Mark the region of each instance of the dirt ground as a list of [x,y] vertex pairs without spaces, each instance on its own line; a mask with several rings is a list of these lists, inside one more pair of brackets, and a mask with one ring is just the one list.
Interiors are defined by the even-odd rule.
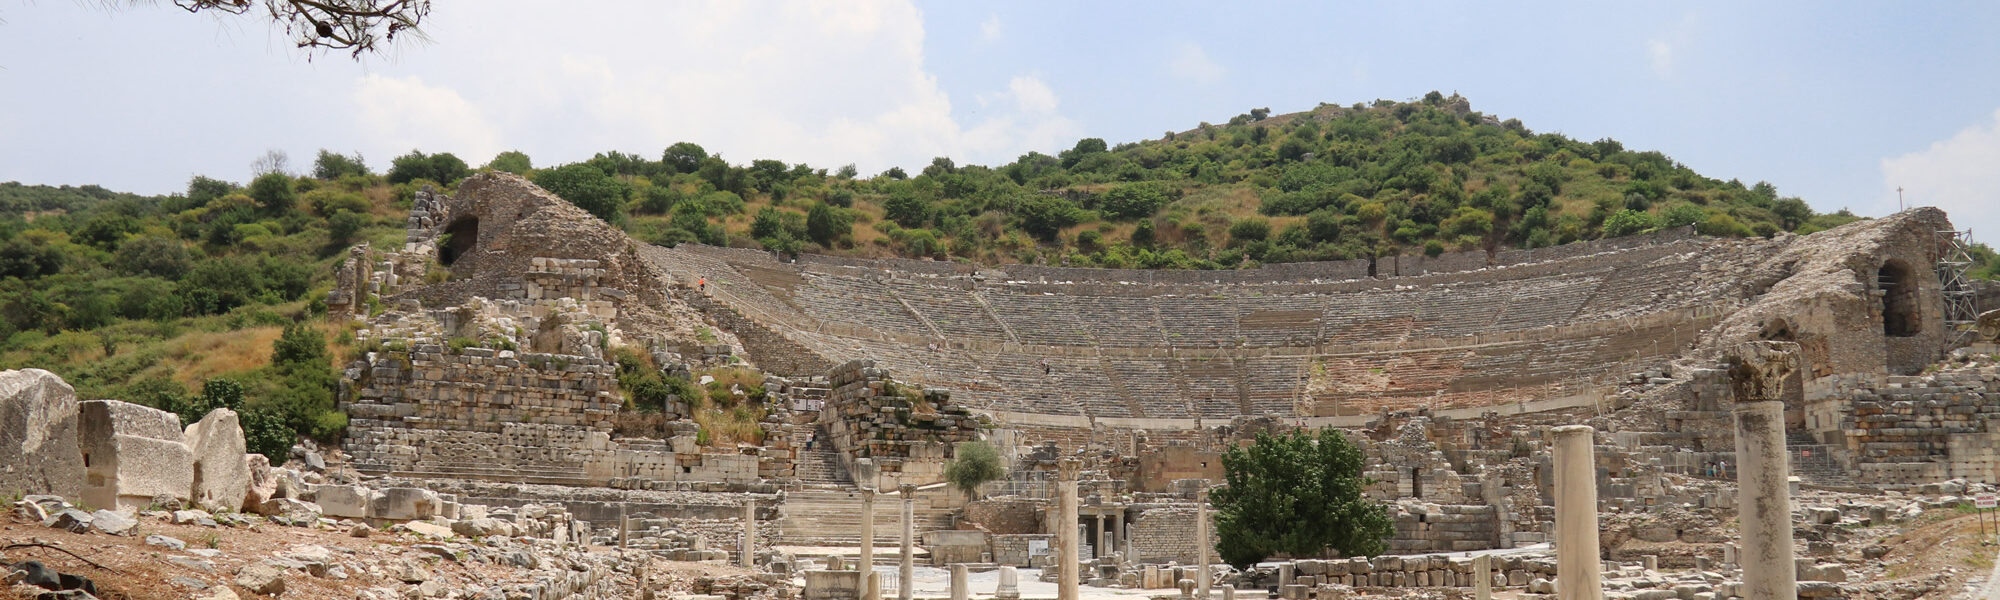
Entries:
[[[230,583],[239,567],[284,554],[301,545],[318,545],[333,550],[333,563],[346,566],[347,579],[319,578],[295,571],[288,573],[282,598],[308,600],[352,600],[359,591],[375,587],[402,589],[411,587],[368,565],[401,557],[419,559],[434,577],[453,590],[470,581],[485,585],[513,582],[530,583],[538,572],[504,565],[446,560],[413,548],[417,544],[437,542],[420,536],[377,531],[367,539],[350,537],[345,530],[315,529],[262,524],[246,528],[177,525],[143,517],[135,535],[76,534],[40,525],[10,514],[0,518],[0,547],[25,543],[44,543],[68,550],[108,568],[97,568],[63,552],[46,548],[16,548],[0,552],[0,562],[39,561],[57,571],[84,576],[94,581],[100,597],[112,600],[184,600],[205,595],[195,587],[174,581],[181,577],[215,585],[230,585],[243,599],[259,597]],[[649,568],[654,589],[664,592],[686,592],[696,576],[749,575],[743,568],[712,563],[674,562],[654,559]],[[189,550],[213,548],[224,554],[210,560],[214,569],[206,572],[187,563],[200,557],[145,544],[145,537],[156,533],[185,541]],[[0,600],[33,598],[25,586],[0,587]],[[617,552],[613,549],[596,548],[596,552]]]

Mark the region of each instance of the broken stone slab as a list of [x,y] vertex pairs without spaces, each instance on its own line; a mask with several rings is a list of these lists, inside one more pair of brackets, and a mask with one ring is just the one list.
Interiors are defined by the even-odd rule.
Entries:
[[78,403],[78,439],[86,467],[83,501],[91,506],[107,508],[143,508],[153,505],[156,495],[186,501],[193,487],[193,453],[185,443],[178,417],[171,413],[135,404],[112,400],[94,400]]
[[185,550],[186,546],[185,542],[179,539],[168,536],[153,534],[155,535],[148,535],[145,539],[146,544],[165,548],[175,551],[180,551]]
[[317,521],[322,513],[321,509],[317,504],[289,498],[278,498],[267,501],[258,507],[259,514],[278,518],[282,518],[296,526],[308,526]]
[[113,511],[100,509],[92,513],[92,526],[101,532],[112,535],[123,535],[129,532],[137,525],[136,521],[121,514]]
[[412,521],[404,524],[402,526],[414,533],[431,537],[442,538],[448,538],[455,537],[450,527],[422,521]]
[[275,595],[281,593],[285,590],[284,571],[277,567],[265,564],[251,564],[244,567],[238,572],[234,580],[235,584],[260,595]]
[[510,523],[489,517],[457,521],[452,524],[451,528],[454,533],[465,536],[475,538],[497,535],[511,537],[515,536],[515,527]]
[[81,500],[86,474],[82,453],[78,443],[78,411],[74,390],[58,376],[42,369],[0,370],[0,466],[0,492],[34,494],[53,494],[76,500]]
[[56,514],[46,521],[45,525],[74,533],[89,533],[93,527],[94,519],[92,515],[76,509],[66,509]]
[[195,505],[212,512],[222,512],[247,508],[243,504],[251,484],[250,465],[245,461],[246,444],[237,413],[226,408],[217,408],[184,430],[183,438],[193,455],[193,484],[189,496]]

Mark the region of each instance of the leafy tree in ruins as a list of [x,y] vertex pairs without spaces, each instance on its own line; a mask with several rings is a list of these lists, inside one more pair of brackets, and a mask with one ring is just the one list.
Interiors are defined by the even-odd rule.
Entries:
[[977,496],[979,486],[1006,476],[1006,472],[996,448],[986,441],[971,441],[957,447],[955,459],[945,466],[944,479],[961,490],[969,499]]
[[1232,448],[1222,456],[1226,483],[1211,495],[1217,510],[1218,553],[1223,560],[1241,569],[1280,553],[1296,557],[1315,556],[1330,548],[1345,556],[1372,556],[1385,551],[1385,539],[1394,532],[1387,507],[1366,497],[1363,491],[1369,480],[1362,475],[1363,455],[1338,429],[1324,428],[1316,434],[1304,430],[1283,436],[1260,433],[1251,445]]

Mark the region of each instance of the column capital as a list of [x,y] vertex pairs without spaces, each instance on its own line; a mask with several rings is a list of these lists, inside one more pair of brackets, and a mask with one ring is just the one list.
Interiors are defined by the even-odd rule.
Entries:
[[1074,458],[1062,458],[1058,464],[1058,478],[1065,481],[1073,481],[1078,479],[1081,466],[1081,461]]
[[898,490],[900,494],[901,494],[907,499],[913,496],[916,490],[917,486],[913,484],[904,483],[899,485]]
[[1793,342],[1771,341],[1754,341],[1740,344],[1730,349],[1724,360],[1727,366],[1735,401],[1739,403],[1763,401],[1780,401],[1784,399],[1786,384],[1792,374],[1800,369],[1800,346]]
[[1556,427],[1551,430],[1554,436],[1559,438],[1577,435],[1594,435],[1595,429],[1587,425],[1566,425]]

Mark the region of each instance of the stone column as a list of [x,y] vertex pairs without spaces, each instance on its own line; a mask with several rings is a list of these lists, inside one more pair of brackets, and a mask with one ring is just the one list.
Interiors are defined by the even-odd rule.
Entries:
[[1127,535],[1125,524],[1125,508],[1121,506],[1117,511],[1112,521],[1114,533],[1115,544],[1119,551],[1124,552],[1129,552],[1130,544]]
[[1197,551],[1196,565],[1198,570],[1195,578],[1197,597],[1205,600],[1209,597],[1211,586],[1211,578],[1210,557],[1212,549],[1210,543],[1208,507],[1209,488],[1207,480],[1202,480],[1197,492],[1196,503],[1196,514],[1195,543]]
[[1096,526],[1094,540],[1094,554],[1093,558],[1101,558],[1109,555],[1109,546],[1107,543],[1108,533],[1105,516],[1102,512],[1098,512],[1095,516]]
[[862,571],[862,600],[878,600],[880,590],[871,585],[873,581],[870,577],[873,571],[874,515],[873,507],[874,489],[862,486],[858,492],[861,499],[859,554],[857,568]]
[[998,581],[995,593],[996,600],[1016,600],[1020,598],[1020,594],[1018,586],[1018,573],[1015,566],[999,566],[998,571]]
[[901,515],[902,527],[901,551],[899,577],[899,600],[911,600],[913,592],[914,562],[914,525],[913,521],[914,511],[914,496],[917,486],[910,484],[903,484],[898,488],[902,498],[902,510]]
[[1738,555],[1744,578],[1742,594],[1746,600],[1793,600],[1797,591],[1788,479],[1790,474],[1786,447],[1783,399],[1786,380],[1799,368],[1797,344],[1786,342],[1750,342],[1737,347],[1727,359],[1734,396],[1735,444],[1739,490],[1738,509],[1742,549]]
[[969,600],[969,571],[967,565],[960,563],[951,564],[950,578],[950,600]]
[[1472,575],[1474,579],[1475,600],[1492,600],[1492,584],[1493,576],[1491,568],[1491,555],[1482,554],[1474,558],[1473,563]]
[[1057,528],[1058,542],[1058,600],[1080,600],[1079,575],[1078,571],[1079,551],[1077,526],[1079,522],[1078,507],[1078,480],[1080,464],[1076,458],[1065,458],[1059,464],[1059,520]]
[[1558,567],[1558,600],[1599,600],[1602,596],[1596,477],[1593,452],[1594,428],[1582,425],[1555,427],[1555,482]]
[[756,526],[755,503],[754,498],[746,498],[743,517],[744,527],[740,561],[742,567],[754,569],[754,551],[756,532]]

